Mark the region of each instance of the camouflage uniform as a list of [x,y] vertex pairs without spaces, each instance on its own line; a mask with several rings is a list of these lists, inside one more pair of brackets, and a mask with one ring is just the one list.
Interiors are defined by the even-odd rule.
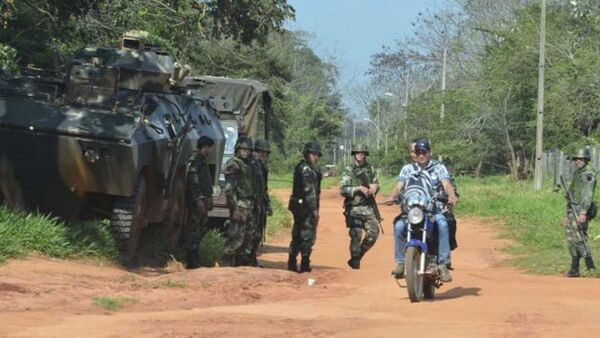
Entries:
[[[254,170],[249,158],[244,159],[238,156],[237,150],[240,148],[252,149],[252,142],[249,138],[241,136],[238,140],[236,147],[236,155],[226,162],[225,169],[225,177],[226,183],[224,191],[229,209],[232,217],[227,221],[225,245],[224,250],[223,265],[247,265],[251,251],[255,230],[254,208],[255,192],[255,178]],[[234,220],[233,215],[236,208],[240,213],[240,221]]]
[[[293,213],[294,219],[294,223],[292,231],[292,240],[290,244],[288,266],[288,270],[297,271],[296,260],[297,254],[301,252],[302,260],[300,272],[310,272],[310,257],[316,238],[316,229],[318,221],[317,217],[319,209],[320,187],[322,175],[318,167],[310,164],[303,158],[295,168],[293,179],[293,189],[288,208]],[[320,154],[320,147],[318,143],[314,142],[310,142],[305,145],[304,155],[307,156],[308,152],[315,152]]]
[[[206,158],[201,154],[196,154],[190,160],[188,164],[188,172],[186,184],[186,197],[187,217],[183,232],[183,242],[184,246],[187,250],[187,262],[188,268],[194,268],[199,267],[198,246],[207,230],[208,216],[208,212],[213,208],[212,191],[212,179]],[[214,143],[211,138],[204,137],[198,140],[199,147],[204,146],[210,146]],[[199,203],[203,203],[203,207],[199,208]]]
[[574,277],[579,275],[579,261],[581,257],[585,258],[586,264],[588,269],[595,269],[591,255],[585,244],[587,233],[589,219],[584,223],[576,223],[577,216],[587,214],[593,201],[596,179],[596,173],[587,162],[589,159],[589,153],[584,149],[579,152],[573,159],[582,159],[586,160],[585,165],[575,170],[569,187],[569,191],[573,199],[573,206],[578,215],[573,215],[572,211],[567,207],[567,221],[565,225],[565,229],[568,247],[572,260],[571,270],[567,276]]
[[[272,213],[271,211],[270,201],[268,193],[268,168],[267,163],[256,156],[252,161],[255,172],[256,192],[255,209],[256,231],[255,230],[252,246],[252,256],[251,254],[252,265],[258,265],[256,258],[256,252],[263,238],[267,220],[267,214]],[[257,140],[255,144],[254,151],[264,151],[270,154],[270,148],[268,142],[264,140]]]
[[[360,260],[364,255],[375,243],[379,235],[379,222],[372,206],[368,202],[366,196],[357,188],[361,186],[368,188],[370,184],[378,184],[373,168],[367,163],[365,158],[365,162],[361,165],[355,164],[345,168],[341,179],[340,190],[341,195],[345,197],[344,204],[344,214],[346,218],[346,225],[349,229],[350,243],[350,251],[351,259],[347,262],[353,269],[360,269]],[[353,155],[361,150],[367,155],[366,147],[360,146],[351,152]],[[363,240],[363,229],[366,233]]]

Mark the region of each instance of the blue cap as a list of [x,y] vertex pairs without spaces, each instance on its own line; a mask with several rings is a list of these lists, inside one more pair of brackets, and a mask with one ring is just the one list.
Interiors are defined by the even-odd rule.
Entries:
[[415,151],[419,150],[428,152],[432,149],[431,148],[429,141],[426,139],[419,139],[415,144]]

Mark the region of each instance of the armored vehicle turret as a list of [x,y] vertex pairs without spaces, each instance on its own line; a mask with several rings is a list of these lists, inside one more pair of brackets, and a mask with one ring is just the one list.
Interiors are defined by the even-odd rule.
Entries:
[[195,149],[197,139],[202,135],[210,136],[215,142],[210,168],[217,178],[225,141],[223,130],[210,100],[187,94],[182,82],[191,69],[176,64],[170,56],[148,44],[142,32],[132,32],[124,35],[119,48],[85,48],[75,53],[61,76],[28,69],[20,77],[0,79],[0,200],[15,207],[50,213],[68,220],[95,217],[108,217],[123,260],[129,262],[134,260],[141,232],[150,223],[162,223],[169,228],[167,239],[172,246],[176,244],[185,216],[185,190],[186,164]]

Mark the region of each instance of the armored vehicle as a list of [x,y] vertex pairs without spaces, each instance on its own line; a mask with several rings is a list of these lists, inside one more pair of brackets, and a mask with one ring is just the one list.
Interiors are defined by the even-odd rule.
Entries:
[[21,77],[0,79],[0,200],[18,208],[50,213],[68,220],[107,216],[124,262],[134,260],[141,232],[150,223],[162,223],[168,227],[168,241],[171,246],[176,245],[185,216],[185,189],[186,165],[196,146],[196,140],[203,134],[215,139],[211,169],[217,177],[226,140],[213,106],[219,105],[206,99],[187,94],[182,81],[190,71],[189,67],[182,67],[160,50],[147,44],[144,33],[132,32],[123,37],[119,48],[86,48],[75,53],[61,74],[51,74],[42,71],[26,70]]
[[247,135],[255,141],[260,133],[259,126],[264,126],[264,139],[269,139],[270,122],[272,111],[272,95],[266,84],[259,81],[247,79],[238,79],[210,76],[197,76],[186,79],[186,87],[189,93],[206,98],[211,102],[219,103],[215,107],[226,138],[219,179],[219,186],[214,188],[214,209],[209,213],[209,217],[216,219],[217,224],[229,216],[229,211],[226,207],[225,197],[222,192],[225,182],[223,171],[224,165],[234,154],[234,147],[239,135]]

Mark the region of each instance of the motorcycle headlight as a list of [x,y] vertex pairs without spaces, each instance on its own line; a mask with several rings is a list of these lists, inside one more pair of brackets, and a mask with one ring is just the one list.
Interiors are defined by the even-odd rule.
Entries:
[[422,222],[424,218],[424,214],[422,210],[419,208],[412,208],[408,213],[407,217],[408,221],[412,224],[418,224]]

